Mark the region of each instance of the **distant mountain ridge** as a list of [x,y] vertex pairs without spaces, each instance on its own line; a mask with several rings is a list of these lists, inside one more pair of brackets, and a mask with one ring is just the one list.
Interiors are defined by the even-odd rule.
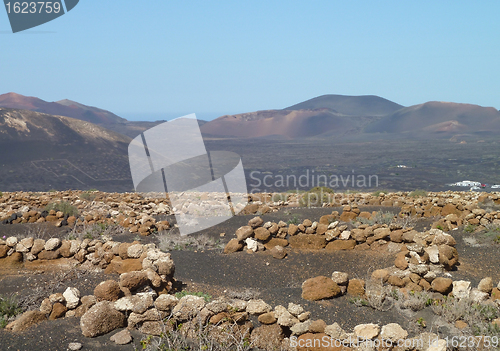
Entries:
[[11,92],[6,94],[0,95],[0,107],[29,110],[52,115],[57,115],[75,118],[81,120],[87,121],[96,124],[104,124],[121,123],[126,122],[126,119],[120,117],[106,110],[81,104],[70,100],[62,100],[55,102],[48,102],[38,98],[25,96]]
[[286,108],[283,110],[297,110],[310,109],[327,108],[344,115],[355,116],[383,116],[394,112],[405,107],[389,100],[373,95],[356,96],[338,95],[330,94],[328,95],[322,95]]

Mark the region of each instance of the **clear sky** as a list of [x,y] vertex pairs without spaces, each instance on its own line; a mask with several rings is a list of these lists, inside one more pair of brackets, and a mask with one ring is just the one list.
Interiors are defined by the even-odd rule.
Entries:
[[323,94],[378,95],[406,106],[433,100],[471,103],[500,108],[500,1],[342,1],[211,1],[125,0],[113,1],[81,0],[72,11],[53,21],[24,32],[12,34],[5,10],[0,7],[0,93],[15,92],[54,101],[66,98],[108,110],[130,119],[167,119],[193,112],[200,118],[210,119],[221,115],[285,107]]

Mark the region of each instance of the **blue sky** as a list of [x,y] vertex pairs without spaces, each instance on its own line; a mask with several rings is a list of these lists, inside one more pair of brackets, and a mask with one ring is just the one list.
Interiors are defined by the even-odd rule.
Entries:
[[5,10],[0,9],[0,93],[15,92],[53,101],[65,98],[106,109],[130,119],[167,119],[193,112],[200,118],[209,119],[221,115],[285,107],[323,94],[378,95],[406,106],[433,100],[471,103],[500,108],[500,2],[495,0],[477,2],[455,1],[268,1],[110,1],[82,0],[71,12],[51,22],[24,32],[12,34]]

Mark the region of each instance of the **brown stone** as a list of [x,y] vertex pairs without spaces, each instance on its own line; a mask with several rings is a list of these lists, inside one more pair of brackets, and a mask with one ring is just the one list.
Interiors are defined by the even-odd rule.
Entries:
[[319,224],[323,224],[328,226],[331,223],[335,221],[336,217],[337,216],[331,215],[324,215],[320,217]]
[[431,288],[431,284],[426,280],[422,278],[419,282],[418,285],[420,285],[425,291],[429,291]]
[[122,295],[122,291],[121,291],[119,283],[113,280],[108,280],[100,283],[94,290],[94,295],[99,302],[104,300],[109,301],[115,301],[119,299]]
[[38,255],[38,259],[43,260],[52,260],[56,259],[60,257],[60,253],[59,249],[54,251],[50,251],[42,250]]
[[323,299],[327,299],[341,295],[341,290],[339,286],[330,278],[323,276],[318,276],[318,277],[307,279],[302,285],[302,298],[307,300],[314,301]]
[[405,258],[406,258],[406,252],[399,252],[396,256],[395,262],[395,266],[400,269],[403,270],[407,269],[408,267],[408,263]]
[[460,217],[461,213],[462,212],[458,210],[454,204],[448,203],[442,208],[441,212],[441,216],[445,217],[450,214],[454,214]]
[[328,229],[328,225],[324,224],[320,224],[322,223],[318,224],[316,230],[316,234],[320,235],[325,234]]
[[282,342],[284,338],[284,334],[282,328],[278,324],[274,323],[267,325],[263,325],[252,330],[250,338],[250,341],[253,347],[264,350],[279,350]]
[[345,222],[349,222],[356,219],[357,217],[356,213],[352,212],[347,212],[343,211],[340,217],[340,220]]
[[383,283],[387,282],[388,278],[389,278],[389,274],[388,270],[384,269],[378,269],[374,271],[373,271],[371,275],[371,279],[377,282],[381,282]]
[[237,238],[238,241],[243,241],[248,238],[253,236],[254,235],[254,231],[252,227],[250,226],[243,226],[237,229],[235,234]]
[[463,329],[469,326],[468,325],[466,322],[465,322],[461,320],[457,320],[455,323],[455,327],[459,329]]
[[320,319],[313,321],[312,322],[309,327],[309,332],[314,333],[324,333],[326,325],[326,323],[324,320]]
[[124,260],[128,258],[128,256],[127,252],[129,247],[133,245],[133,243],[121,243],[119,246],[119,256]]
[[299,229],[297,225],[293,224],[290,224],[288,228],[288,235],[292,236],[296,235]]
[[146,273],[142,271],[137,271],[133,272],[130,272],[121,274],[120,277],[120,287],[128,289],[131,291],[136,290],[141,287],[147,284],[148,284],[148,278]]
[[67,312],[67,308],[61,303],[57,302],[53,304],[51,314],[50,312],[49,320],[54,320],[59,318],[64,317],[65,313]]
[[276,246],[280,246],[284,247],[288,246],[288,241],[285,239],[275,238],[271,238],[268,242],[264,244],[265,248],[268,250],[270,250]]
[[23,331],[34,325],[35,325],[47,319],[46,315],[42,312],[35,310],[25,312],[19,319],[18,319],[11,324],[12,331],[17,332]]
[[261,227],[254,229],[254,235],[255,239],[257,239],[261,241],[265,241],[269,239],[271,235],[269,231],[265,228]]
[[347,293],[353,296],[364,296],[365,294],[365,281],[360,279],[350,279],[348,285],[347,289]]
[[274,312],[266,312],[268,313],[264,313],[258,316],[258,321],[262,324],[271,324],[276,323],[277,320],[275,316]]
[[316,249],[316,250],[325,248],[327,242],[325,236],[322,236],[314,234],[299,234],[289,238],[289,243],[292,248],[303,249]]
[[392,242],[399,243],[403,242],[403,231],[401,230],[393,230],[395,231],[391,231],[390,235],[390,239]]
[[5,267],[16,267],[22,265],[23,261],[23,254],[19,252],[15,252],[11,255],[6,257],[1,260],[0,261],[0,266]]
[[59,249],[60,255],[63,257],[68,258],[72,256],[70,251],[71,247],[71,242],[67,240],[63,241],[61,246]]
[[453,287],[453,283],[452,279],[448,278],[441,277],[437,277],[432,281],[431,286],[432,290],[433,290],[440,293],[445,295],[451,292]]
[[273,257],[277,259],[281,259],[285,258],[287,254],[285,250],[282,246],[275,246],[275,247],[271,249],[271,253]]
[[10,248],[6,245],[0,245],[0,258],[2,258],[6,257],[8,252]]
[[499,289],[496,287],[492,289],[491,294],[491,298],[492,300],[496,300],[500,299],[500,289]]
[[332,241],[326,245],[325,250],[329,251],[344,250],[351,250],[355,248],[356,244],[356,240],[352,239],[346,240],[342,240],[338,239],[333,241]]
[[388,281],[387,279],[388,284],[393,285],[391,286],[403,287],[405,286],[405,282],[399,277],[394,275],[390,275],[392,276],[389,276]]
[[263,223],[263,221],[261,217],[255,217],[251,219],[250,219],[248,223],[248,225],[252,227],[252,228],[256,228],[262,225]]
[[239,251],[243,248],[243,244],[237,239],[232,238],[228,243],[227,243],[224,249],[224,253],[226,254],[233,253]]

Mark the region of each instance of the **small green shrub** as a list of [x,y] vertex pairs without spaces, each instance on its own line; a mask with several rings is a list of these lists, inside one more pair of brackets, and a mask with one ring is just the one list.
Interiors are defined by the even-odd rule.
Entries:
[[93,193],[90,189],[89,191],[86,191],[80,194],[80,199],[88,201],[92,201],[96,198],[97,194]]
[[304,193],[303,193],[299,200],[299,205],[303,207],[321,207],[323,203],[330,203],[332,200],[335,193],[331,188],[325,187],[315,187]]
[[14,295],[8,296],[4,296],[0,295],[0,328],[4,328],[8,323],[9,318],[17,315],[21,313],[22,311],[18,304],[17,297]]
[[3,192],[0,191],[0,197],[4,196],[3,195]]
[[468,233],[472,233],[476,230],[477,226],[471,224],[467,224],[464,228],[464,231]]
[[299,219],[298,219],[297,215],[293,215],[293,217],[287,221],[287,223],[288,225],[293,224],[297,225],[299,223]]
[[175,293],[175,296],[179,299],[180,299],[185,296],[190,295],[194,296],[203,297],[207,303],[211,301],[212,300],[212,296],[208,294],[201,292],[194,292],[186,291],[183,291]]
[[60,211],[64,213],[64,215],[73,216],[78,216],[78,210],[76,207],[65,201],[60,201],[62,202],[53,202],[48,204],[45,208],[46,212],[47,211],[55,210],[56,212]]
[[426,197],[428,192],[422,189],[417,189],[409,193],[409,196],[412,197],[416,198],[417,197]]

